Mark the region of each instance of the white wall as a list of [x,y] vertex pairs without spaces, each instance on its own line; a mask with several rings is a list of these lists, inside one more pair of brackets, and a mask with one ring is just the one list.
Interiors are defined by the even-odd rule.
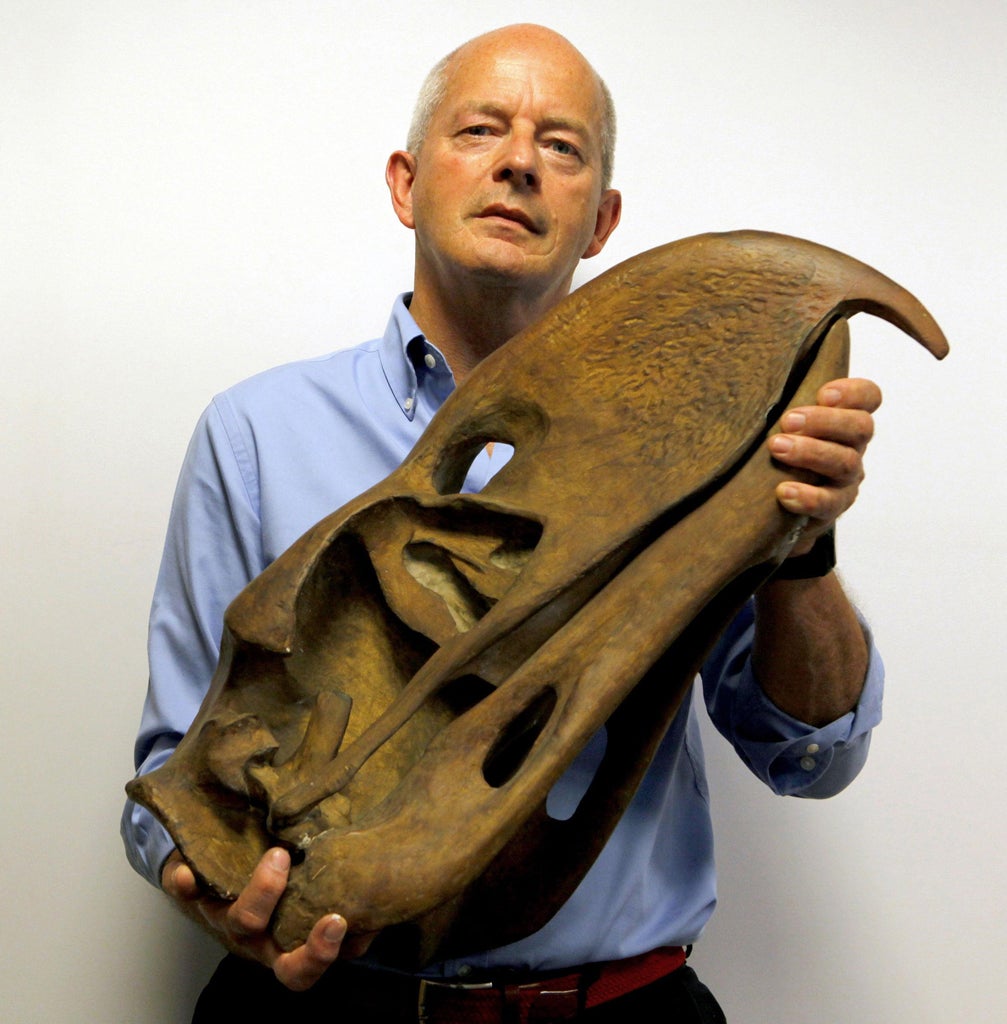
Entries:
[[616,176],[627,200],[624,223],[591,273],[652,245],[699,231],[755,226],[810,237],[863,258],[916,292],[944,326],[954,352],[940,365],[895,330],[863,316],[854,321],[855,371],[876,377],[887,391],[862,499],[840,528],[842,568],[877,632],[890,674],[885,720],[864,775],[849,792],[826,804],[775,800],[711,736],[709,747],[720,850],[722,905],[694,959],[736,1023],[1001,1021],[1007,1019],[1004,774],[998,743],[1002,691],[999,616],[1004,584],[1005,284],[1003,269],[1007,19],[1003,3],[715,1],[444,3],[207,2],[0,0],[0,340],[2,356],[0,703],[4,849],[0,1002],[10,1022],[182,1022],[216,953],[124,864],[116,827],[145,680],[145,619],[176,471],[195,418],[213,392],[260,368],[380,334],[393,292],[409,286],[411,240],[393,218],[382,185],[384,156],[401,143],[413,94],[428,66],[455,42],[510,20],[542,20],[565,32],[596,62],[619,100],[621,137]]

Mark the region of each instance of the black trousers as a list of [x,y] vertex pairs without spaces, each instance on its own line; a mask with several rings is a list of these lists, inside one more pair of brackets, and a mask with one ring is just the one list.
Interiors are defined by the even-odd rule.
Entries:
[[[416,1006],[414,1001],[404,997],[399,1005],[388,999],[387,987],[361,984],[361,969],[350,963],[336,962],[316,985],[304,993],[294,993],[282,986],[268,969],[230,954],[222,961],[199,998],[192,1019],[193,1024],[222,1024],[236,1020],[244,1024],[280,1024],[284,1021],[312,1020],[313,1024],[416,1024]],[[583,1011],[571,1019],[586,1024],[726,1024],[726,1019],[717,1001],[691,968],[684,966],[668,976],[621,997]],[[365,977],[374,974],[364,970]]]

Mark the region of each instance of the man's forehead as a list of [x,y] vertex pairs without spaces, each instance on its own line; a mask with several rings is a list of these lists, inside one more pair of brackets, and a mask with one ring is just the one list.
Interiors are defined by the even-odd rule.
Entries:
[[471,44],[458,53],[446,70],[445,91],[439,107],[446,113],[468,112],[507,115],[515,105],[530,102],[536,107],[538,121],[546,127],[566,127],[593,135],[591,126],[599,124],[602,104],[601,88],[596,75],[577,52],[559,53],[513,49],[486,54],[478,51]]

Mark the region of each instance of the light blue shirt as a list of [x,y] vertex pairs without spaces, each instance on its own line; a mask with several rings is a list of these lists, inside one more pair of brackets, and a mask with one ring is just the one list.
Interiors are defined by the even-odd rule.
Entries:
[[[216,666],[224,610],[237,593],[311,526],[389,474],[405,458],[455,383],[441,352],[426,341],[407,309],[408,295],[397,298],[384,337],[324,357],[285,365],[248,379],[213,399],[196,428],[180,474],[151,611],[149,642],[150,680],[134,757],[140,774],[164,763],[196,714]],[[463,962],[478,967],[507,966],[542,970],[631,956],[664,945],[684,945],[696,941],[716,904],[713,839],[696,707],[688,699],[674,720],[639,789],[603,851],[571,898],[540,932],[506,947],[443,965],[444,974],[456,974]],[[855,777],[866,759],[871,728],[880,720],[883,669],[872,643],[868,677],[857,709],[824,728],[812,728],[784,714],[765,697],[751,670],[752,602],[724,634],[701,674],[706,704],[712,719],[752,771],[777,793],[821,797],[837,793]],[[131,865],[155,885],[174,843],[147,810],[127,802],[121,829]],[[602,730],[551,792],[547,809],[558,818],[569,815],[588,784],[605,747]],[[464,490],[478,492],[508,456],[498,447],[473,462]]]

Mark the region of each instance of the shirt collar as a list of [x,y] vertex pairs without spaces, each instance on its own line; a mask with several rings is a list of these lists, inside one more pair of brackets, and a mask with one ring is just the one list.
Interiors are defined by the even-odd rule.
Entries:
[[380,358],[386,381],[404,415],[410,420],[414,419],[419,402],[420,391],[430,389],[438,393],[441,401],[454,386],[453,375],[443,355],[425,337],[407,308],[413,294],[406,292],[396,298],[380,347]]

